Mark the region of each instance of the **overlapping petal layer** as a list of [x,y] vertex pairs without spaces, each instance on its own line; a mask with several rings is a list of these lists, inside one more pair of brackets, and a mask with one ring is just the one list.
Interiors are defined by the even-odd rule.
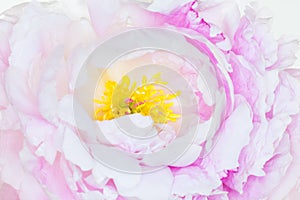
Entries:
[[[40,200],[45,199],[228,199],[299,199],[300,155],[300,70],[292,67],[295,60],[295,53],[299,44],[297,39],[286,37],[276,40],[272,35],[270,27],[270,15],[254,5],[247,8],[242,17],[233,1],[203,1],[179,0],[153,1],[89,0],[76,3],[64,0],[59,3],[40,4],[35,2],[9,10],[0,21],[0,199]],[[211,100],[198,73],[183,62],[160,52],[144,54],[143,59],[159,62],[160,55],[165,58],[163,62],[172,65],[179,64],[178,72],[188,80],[197,99],[198,110],[189,110],[191,118],[196,116],[200,120],[199,131],[187,152],[178,160],[171,164],[164,160],[145,159],[142,166],[138,159],[133,157],[123,160],[137,171],[141,172],[144,166],[151,166],[161,163],[163,169],[150,173],[129,174],[114,170],[98,160],[81,144],[104,139],[95,134],[82,138],[78,136],[97,126],[101,127],[111,143],[128,152],[152,152],[164,147],[176,137],[174,126],[163,126],[165,136],[149,142],[141,143],[121,134],[113,121],[95,122],[86,110],[81,109],[81,116],[85,124],[84,128],[77,124],[74,115],[73,105],[78,103],[74,96],[77,85],[77,78],[83,64],[98,44],[110,37],[128,30],[145,27],[166,28],[183,32],[196,37],[186,38],[187,42],[195,46],[206,58],[201,60],[203,73],[211,77],[209,85],[213,95],[219,102]],[[140,120],[152,123],[148,116],[130,116],[138,125]],[[107,146],[96,146],[92,149],[105,155]],[[129,63],[139,63],[138,59],[129,59]],[[214,134],[205,133],[209,125]],[[201,154],[210,145],[211,151]],[[182,103],[183,108],[188,107],[188,103]],[[207,138],[212,137],[209,145]],[[206,39],[201,40],[195,36]]]

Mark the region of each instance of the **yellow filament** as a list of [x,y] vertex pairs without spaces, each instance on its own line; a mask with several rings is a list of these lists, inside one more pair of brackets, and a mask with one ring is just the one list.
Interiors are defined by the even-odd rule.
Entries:
[[167,82],[162,81],[159,73],[156,74],[148,81],[146,76],[143,76],[142,81],[142,87],[136,87],[136,82],[134,82],[131,87],[130,80],[129,76],[124,76],[120,82],[120,83],[113,81],[107,81],[105,84],[105,88],[104,93],[101,97],[101,99],[95,99],[94,102],[97,105],[94,113],[95,119],[101,121],[105,120],[109,120],[126,115],[130,114],[139,113],[145,116],[151,116],[155,123],[162,123],[175,122],[180,116],[179,114],[175,114],[171,108],[175,104],[170,101],[179,96],[179,91],[175,94],[166,94],[164,90],[156,88],[156,85],[161,84],[166,86]]

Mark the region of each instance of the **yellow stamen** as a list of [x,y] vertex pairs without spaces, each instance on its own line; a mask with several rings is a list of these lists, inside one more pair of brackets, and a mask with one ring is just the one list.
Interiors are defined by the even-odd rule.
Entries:
[[168,102],[180,95],[178,91],[176,94],[166,94],[164,90],[156,88],[156,85],[161,84],[166,85],[167,82],[162,81],[159,73],[156,74],[148,81],[146,76],[143,76],[142,81],[142,87],[136,87],[136,83],[135,81],[130,88],[130,79],[128,76],[124,76],[120,82],[120,83],[113,81],[107,81],[105,84],[105,89],[104,94],[101,98],[101,100],[95,98],[94,102],[97,106],[94,112],[95,119],[101,121],[105,120],[109,120],[126,115],[130,114],[139,113],[145,116],[151,116],[155,123],[162,123],[175,122],[180,116],[179,114],[175,114],[171,108],[175,104],[172,102]]

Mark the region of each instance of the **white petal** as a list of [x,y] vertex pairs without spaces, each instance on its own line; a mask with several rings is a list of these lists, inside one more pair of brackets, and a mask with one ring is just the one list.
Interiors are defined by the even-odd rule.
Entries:
[[139,199],[148,200],[158,199],[160,200],[169,199],[171,193],[171,189],[173,181],[173,176],[169,168],[166,168],[152,173],[144,174],[142,175],[141,180],[138,184],[138,185],[133,188],[127,189],[129,188],[124,188],[117,185],[118,191],[121,195],[131,197],[135,197]]
[[94,165],[94,161],[91,156],[80,141],[78,137],[76,136],[74,132],[67,128],[66,129],[64,135],[63,148],[63,152],[67,160],[79,166],[82,170],[86,171],[92,169]]
[[151,5],[146,9],[156,12],[160,12],[167,13],[173,10],[190,2],[192,2],[192,0],[163,0],[165,1],[157,0],[152,0],[153,4],[152,2]]
[[201,146],[192,144],[184,154],[180,158],[170,165],[170,166],[181,167],[187,166],[191,164],[195,161],[196,161],[199,156],[201,152],[202,148]]
[[48,199],[47,195],[43,188],[42,187],[35,178],[30,175],[26,175],[22,183],[20,190],[19,197],[21,200],[32,199],[39,199],[44,200]]
[[112,178],[117,186],[117,187],[124,188],[135,188],[138,183],[140,182],[141,176],[138,174],[132,174],[124,172],[120,172],[112,168],[107,167],[101,164],[97,164],[93,169],[92,173],[95,178],[97,182],[101,182],[105,181],[108,178]]

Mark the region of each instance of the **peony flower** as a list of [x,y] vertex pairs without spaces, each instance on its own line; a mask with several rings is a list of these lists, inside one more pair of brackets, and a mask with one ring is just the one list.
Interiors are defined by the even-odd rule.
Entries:
[[300,70],[294,67],[299,40],[286,36],[276,40],[272,34],[270,24],[271,16],[256,4],[249,5],[242,16],[235,2],[231,1],[155,0],[150,1],[100,0],[42,3],[34,2],[17,6],[1,15],[0,27],[0,199],[40,200],[45,199],[160,199],[295,199],[299,198],[300,162]]

